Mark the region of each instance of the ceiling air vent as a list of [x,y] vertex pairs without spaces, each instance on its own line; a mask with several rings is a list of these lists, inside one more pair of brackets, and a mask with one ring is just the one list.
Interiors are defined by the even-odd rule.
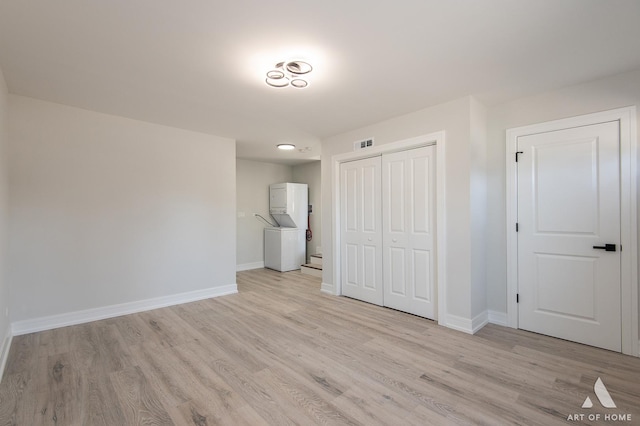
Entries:
[[354,151],[358,150],[372,147],[374,145],[374,141],[373,138],[372,138],[364,140],[355,142],[354,143]]

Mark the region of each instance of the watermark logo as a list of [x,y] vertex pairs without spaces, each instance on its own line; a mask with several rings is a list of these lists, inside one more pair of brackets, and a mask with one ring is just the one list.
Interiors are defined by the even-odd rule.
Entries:
[[[594,385],[594,391],[599,401],[603,407],[608,408],[617,408],[615,404],[606,387],[599,376]],[[587,396],[581,408],[592,408],[593,404],[589,396]]]
[[[597,413],[592,412],[588,413],[577,413],[568,415],[567,421],[583,421],[587,420],[592,421],[621,422],[632,422],[632,414],[609,412]],[[615,409],[617,407],[603,382],[599,376],[594,384],[594,392],[601,406],[607,409]],[[588,395],[580,408],[586,409],[590,409],[594,407],[594,404]]]

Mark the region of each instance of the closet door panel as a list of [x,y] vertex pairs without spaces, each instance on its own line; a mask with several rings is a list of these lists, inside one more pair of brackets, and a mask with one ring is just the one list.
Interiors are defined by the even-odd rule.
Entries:
[[436,156],[435,145],[422,148],[382,155],[383,251],[384,255],[383,264],[384,277],[383,281],[384,305],[389,307],[436,320],[435,253],[435,190],[435,172]]
[[376,157],[357,161],[342,163],[340,167],[341,184],[341,198],[340,202],[341,214],[341,271],[342,291],[343,295],[379,305],[383,305],[382,274],[382,217],[381,198],[381,157]]

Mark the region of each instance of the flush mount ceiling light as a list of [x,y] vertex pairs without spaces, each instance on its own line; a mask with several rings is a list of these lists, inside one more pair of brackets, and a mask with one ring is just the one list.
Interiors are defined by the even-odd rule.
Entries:
[[285,87],[290,85],[295,88],[306,88],[309,84],[306,78],[306,74],[310,73],[313,69],[311,65],[306,62],[298,60],[291,61],[281,62],[276,64],[274,69],[267,72],[265,81],[269,86],[276,87]]
[[295,145],[291,144],[278,144],[277,147],[278,149],[285,150],[291,150],[295,149]]

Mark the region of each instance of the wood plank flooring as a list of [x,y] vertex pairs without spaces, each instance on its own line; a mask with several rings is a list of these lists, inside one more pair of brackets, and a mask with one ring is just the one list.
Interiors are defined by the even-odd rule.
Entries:
[[[564,425],[581,423],[567,420],[569,415],[584,414],[585,424],[606,424],[604,415],[631,416],[631,420],[615,424],[640,424],[640,359],[540,335],[489,325],[474,337],[438,326],[434,322],[350,299],[320,294],[320,279],[308,275],[258,270],[238,273],[239,294],[33,334],[15,337],[0,390],[0,425],[278,425],[342,424],[347,425],[430,425],[469,424],[505,425],[516,424]],[[600,376],[618,408],[603,409],[594,392],[594,383]],[[580,408],[587,395],[595,404],[590,410]],[[600,415],[600,422],[588,422],[589,415]]]

